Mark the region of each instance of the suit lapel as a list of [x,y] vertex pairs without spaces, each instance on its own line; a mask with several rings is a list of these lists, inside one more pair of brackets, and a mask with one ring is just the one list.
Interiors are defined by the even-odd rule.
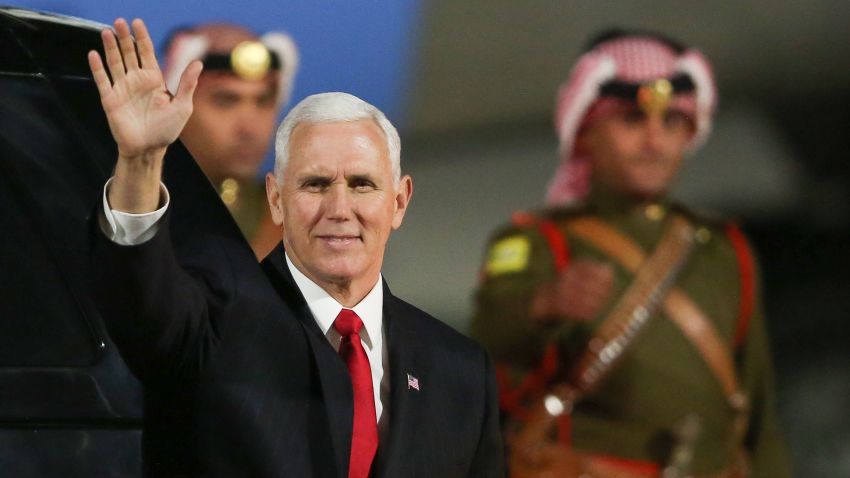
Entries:
[[283,246],[279,245],[266,259],[263,265],[278,293],[291,308],[306,332],[318,371],[325,408],[328,418],[336,462],[341,476],[347,476],[349,463],[353,420],[353,394],[350,376],[344,363],[323,334],[290,273],[285,259]]
[[389,408],[390,428],[387,446],[379,446],[378,467],[378,476],[384,477],[401,476],[399,466],[409,464],[412,457],[406,455],[415,450],[416,420],[422,393],[408,385],[408,375],[415,378],[420,378],[419,369],[421,354],[420,344],[415,340],[415,331],[411,329],[409,319],[400,309],[398,299],[394,297],[384,282],[384,325],[386,333],[386,344],[389,356],[390,390]]

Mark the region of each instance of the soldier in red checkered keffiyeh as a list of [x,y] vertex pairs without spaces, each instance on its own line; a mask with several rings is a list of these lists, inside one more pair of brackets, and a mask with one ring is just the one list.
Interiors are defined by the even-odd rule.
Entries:
[[511,478],[563,477],[632,478],[691,476],[702,478],[791,478],[776,415],[772,387],[772,368],[758,288],[757,267],[744,235],[734,224],[699,214],[667,196],[685,155],[699,147],[709,135],[717,97],[710,67],[702,54],[655,33],[613,31],[599,36],[581,56],[559,92],[555,116],[561,161],[547,193],[545,209],[514,214],[511,223],[493,233],[482,268],[471,332],[495,357]]
[[611,31],[597,38],[579,59],[566,82],[559,89],[555,114],[555,125],[560,145],[559,150],[561,162],[549,187],[546,198],[548,205],[567,204],[583,198],[589,192],[590,166],[588,158],[576,153],[575,144],[576,136],[586,125],[612,111],[619,100],[636,101],[641,86],[660,79],[668,80],[673,88],[669,107],[680,109],[694,119],[696,130],[690,144],[689,150],[697,149],[709,135],[716,102],[716,91],[711,68],[704,56],[696,50],[685,48],[673,41],[652,33],[631,34],[620,31]]

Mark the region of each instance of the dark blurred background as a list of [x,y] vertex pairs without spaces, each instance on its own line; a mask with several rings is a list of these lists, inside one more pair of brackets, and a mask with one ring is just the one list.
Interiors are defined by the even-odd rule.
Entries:
[[432,0],[200,1],[130,0],[107,2],[92,0],[29,0],[15,4],[108,22],[118,15],[145,18],[156,41],[177,25],[219,19],[238,21],[262,32],[280,28],[293,34],[303,58],[292,102],[319,91],[344,90],[360,96],[385,110],[404,136],[403,168],[415,178],[415,197],[403,228],[392,239],[384,271],[396,293],[465,331],[482,250],[490,230],[507,221],[512,211],[538,207],[557,160],[551,121],[554,94],[588,36],[600,28],[615,26],[657,29],[702,49],[713,63],[721,95],[714,133],[704,149],[686,162],[675,195],[693,207],[738,218],[755,245],[761,260],[765,303],[775,359],[781,418],[799,477],[850,477],[850,290],[850,157],[850,1],[672,1]]

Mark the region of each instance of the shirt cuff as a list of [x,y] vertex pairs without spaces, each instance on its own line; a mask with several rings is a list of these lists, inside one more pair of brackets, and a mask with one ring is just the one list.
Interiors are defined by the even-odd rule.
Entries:
[[160,182],[160,208],[152,212],[140,214],[122,212],[111,208],[108,202],[107,191],[113,178],[110,178],[105,184],[103,192],[103,204],[102,213],[99,217],[99,224],[103,233],[112,241],[117,244],[130,246],[139,245],[151,239],[159,229],[159,221],[164,215],[170,202],[170,196],[164,184]]

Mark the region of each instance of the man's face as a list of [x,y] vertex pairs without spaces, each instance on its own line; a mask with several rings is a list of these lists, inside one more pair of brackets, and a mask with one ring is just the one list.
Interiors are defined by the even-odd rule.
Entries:
[[319,285],[361,283],[369,287],[376,281],[381,268],[385,247],[391,231],[400,226],[412,192],[412,181],[407,175],[395,186],[385,136],[379,126],[371,119],[351,122],[303,124],[296,126],[291,135],[288,162],[284,171],[283,184],[278,187],[275,177],[268,174],[266,182],[273,220],[284,227],[284,244],[291,260],[307,276]]
[[624,104],[623,108],[594,121],[579,135],[578,144],[582,154],[587,155],[591,162],[593,183],[606,189],[643,199],[651,199],[664,193],[680,168],[684,152],[694,133],[694,124],[683,112],[673,109],[647,114],[636,105]]
[[232,74],[221,72],[212,72],[201,75],[194,97],[194,111],[180,137],[210,179],[216,183],[228,178],[243,180],[253,179],[267,152],[275,126],[278,110],[276,102],[277,81],[274,74],[257,81],[244,80]]

